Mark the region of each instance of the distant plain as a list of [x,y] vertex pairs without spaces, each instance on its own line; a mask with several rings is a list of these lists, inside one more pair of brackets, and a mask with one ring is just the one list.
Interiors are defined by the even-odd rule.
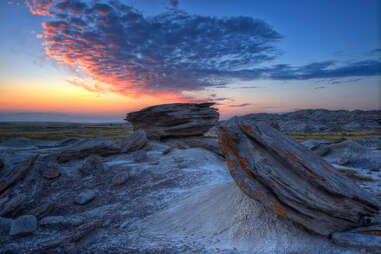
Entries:
[[[25,137],[34,140],[59,140],[72,137],[87,138],[107,138],[115,140],[128,136],[133,132],[132,128],[129,124],[117,123],[36,123],[14,122],[4,122],[0,124],[0,142],[13,138]],[[320,140],[324,140],[332,142],[337,142],[345,140],[358,140],[370,136],[381,136],[381,131],[355,130],[357,131],[327,132],[295,133],[286,133],[290,136],[298,141],[304,141],[309,139]],[[206,134],[209,136],[214,136],[212,135]]]

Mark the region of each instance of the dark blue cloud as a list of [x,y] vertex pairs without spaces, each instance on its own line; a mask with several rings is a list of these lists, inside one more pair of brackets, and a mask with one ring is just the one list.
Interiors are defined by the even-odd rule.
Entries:
[[243,104],[229,105],[229,107],[245,107],[251,105],[250,103],[243,103]]
[[[234,79],[245,80],[263,79],[286,80],[300,80],[381,75],[381,62],[376,60],[367,60],[342,64],[332,61],[318,62],[300,66],[281,64],[270,67],[260,67],[277,57],[281,53],[274,45],[282,36],[263,20],[246,17],[234,17],[222,18],[194,15],[178,10],[151,17],[147,17],[135,9],[125,5],[118,1],[108,1],[86,2],[70,0],[62,1],[42,1],[34,0],[29,5],[32,13],[52,16],[52,20],[44,23],[46,53],[52,58],[69,66],[78,73],[87,75],[98,81],[109,84],[115,92],[125,92],[131,90],[141,90],[147,92],[169,92],[180,93],[184,91],[196,90],[211,86],[220,87]],[[171,1],[172,6],[176,7],[179,1]]]
[[174,8],[177,8],[179,3],[179,1],[177,0],[169,0],[170,5]]
[[274,59],[280,53],[272,44],[281,38],[280,34],[263,21],[249,17],[241,17],[221,18],[193,15],[180,11],[172,11],[151,17],[145,17],[139,11],[115,1],[91,4],[83,2],[70,0],[42,6],[45,12],[54,13],[54,20],[44,23],[47,52],[49,56],[101,81],[107,83],[112,83],[116,90],[140,88],[154,91],[158,90],[180,92],[186,90],[197,90],[211,85],[222,84],[226,82],[220,73],[228,72],[234,76],[234,71]]
[[301,66],[293,66],[286,64],[280,64],[266,68],[257,68],[227,72],[220,72],[221,76],[233,78],[238,78],[243,80],[262,79],[285,80],[302,80],[319,79],[340,78],[374,76],[381,76],[381,62],[376,60],[365,60],[363,61],[344,63],[339,64],[334,61],[317,62]]
[[365,76],[376,76],[381,75],[381,62],[374,60],[366,60],[362,61],[347,63],[343,65],[337,65],[334,61],[320,62],[309,64],[304,66],[296,67],[292,67],[288,65],[282,66],[281,67],[277,66],[271,69],[267,70],[270,76],[270,78],[282,80],[305,80],[310,79],[333,78],[342,78],[358,76],[358,77]]

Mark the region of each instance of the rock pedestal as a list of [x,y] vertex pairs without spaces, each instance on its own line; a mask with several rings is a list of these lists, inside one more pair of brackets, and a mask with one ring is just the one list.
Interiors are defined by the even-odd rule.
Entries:
[[294,140],[262,122],[246,124],[238,121],[234,124],[231,124],[227,127],[219,126],[219,141],[223,148],[223,152],[226,158],[229,170],[236,183],[245,194],[261,203],[270,210],[299,224],[308,230],[326,236],[336,232],[340,232],[366,224],[366,216],[376,216],[381,208],[381,204],[373,195],[362,190],[323,159]]
[[215,103],[189,104],[191,103],[177,103],[173,104],[165,104],[146,108],[136,112],[132,112],[127,114],[126,120],[132,124],[135,130],[140,129],[144,129],[149,139],[159,139],[171,137],[201,136],[217,123],[219,118],[219,114],[215,108],[210,108]]

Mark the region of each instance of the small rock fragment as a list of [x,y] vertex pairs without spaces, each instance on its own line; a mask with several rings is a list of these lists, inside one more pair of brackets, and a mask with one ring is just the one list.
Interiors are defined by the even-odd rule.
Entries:
[[128,173],[126,172],[122,172],[118,174],[113,177],[112,182],[114,186],[123,184],[124,183],[128,180]]
[[52,249],[57,247],[63,243],[67,238],[58,238],[60,239],[47,240],[43,242],[41,242],[39,246],[41,247],[39,248],[46,249]]
[[58,167],[54,167],[52,168],[51,167],[47,168],[44,172],[43,170],[43,177],[50,180],[53,179],[54,179],[60,176],[61,174]]
[[133,153],[133,158],[134,162],[146,162],[148,159],[147,152],[142,150],[138,151],[137,151]]
[[82,225],[76,228],[75,231],[72,232],[70,236],[70,241],[75,242],[79,241],[80,240],[96,229],[100,224],[98,221],[94,221]]
[[34,233],[34,232],[37,228],[37,220],[35,216],[33,215],[24,215],[12,221],[9,234],[12,236],[18,237],[19,236],[23,236]]
[[76,197],[74,202],[77,204],[82,205],[84,205],[88,203],[94,199],[95,199],[96,195],[96,192],[92,190],[84,190]]
[[166,149],[162,152],[162,155],[166,155],[170,153],[173,149],[173,147],[170,147]]
[[24,196],[20,194],[14,197],[3,205],[3,207],[0,212],[0,216],[4,216],[9,214],[12,212],[13,212],[24,202],[25,196]]
[[140,130],[135,131],[132,135],[127,138],[126,138],[121,141],[121,151],[124,153],[128,153],[136,151],[142,149],[147,143],[148,142],[146,134],[144,130],[142,129],[138,129]]
[[83,218],[75,216],[66,217],[64,216],[50,216],[44,218],[39,221],[39,225],[42,226],[46,227],[65,226],[78,226],[82,224],[83,224]]
[[82,165],[79,169],[79,170],[83,175],[96,174],[103,173],[104,171],[104,165],[100,157],[96,155],[91,155],[85,159]]
[[47,202],[45,203],[44,203],[40,206],[28,212],[27,214],[36,216],[39,220],[40,219],[48,215],[54,208],[54,204],[50,203],[51,202]]

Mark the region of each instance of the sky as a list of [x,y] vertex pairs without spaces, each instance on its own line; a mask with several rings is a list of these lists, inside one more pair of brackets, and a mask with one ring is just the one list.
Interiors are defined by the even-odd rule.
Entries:
[[381,0],[319,0],[274,0],[270,1],[248,0],[233,1],[225,0],[128,0],[95,1],[91,0],[1,0],[0,5],[0,116],[0,121],[10,120],[61,121],[122,121],[126,113],[159,104],[181,102],[215,102],[223,120],[234,115],[262,112],[286,112],[309,108],[381,110]]

